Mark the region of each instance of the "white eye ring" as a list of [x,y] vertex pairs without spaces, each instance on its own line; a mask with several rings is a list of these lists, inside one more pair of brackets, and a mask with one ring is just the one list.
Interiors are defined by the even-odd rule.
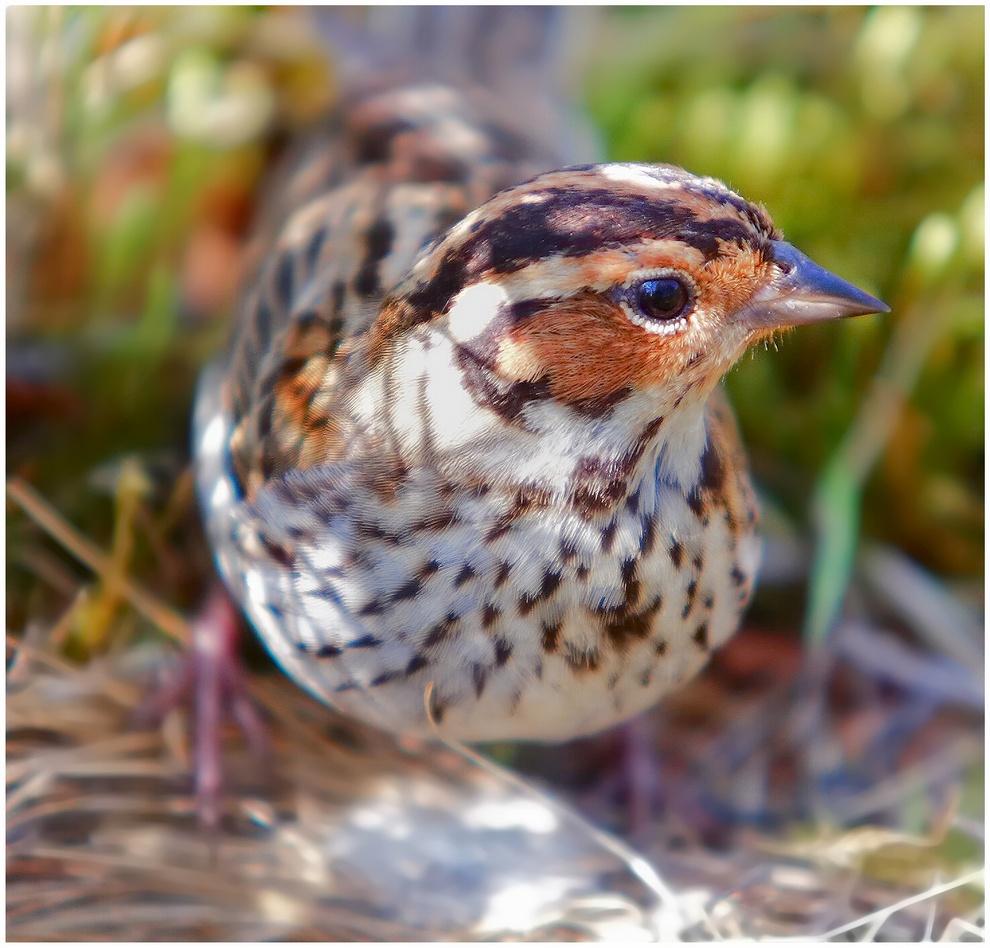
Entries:
[[639,274],[616,293],[617,299],[631,322],[652,333],[663,335],[669,335],[685,330],[688,325],[688,317],[693,309],[696,296],[694,283],[684,273],[669,269]]

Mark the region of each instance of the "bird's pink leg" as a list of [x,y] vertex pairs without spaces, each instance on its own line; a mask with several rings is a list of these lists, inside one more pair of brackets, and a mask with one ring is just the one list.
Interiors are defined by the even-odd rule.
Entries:
[[203,608],[193,621],[191,648],[183,658],[174,680],[157,690],[135,713],[134,723],[138,728],[157,725],[169,711],[184,701],[192,703],[194,744],[193,767],[196,807],[200,824],[207,833],[214,834],[219,826],[223,793],[222,734],[225,712],[229,712],[242,732],[260,766],[270,758],[270,746],[265,726],[250,695],[237,651],[239,632],[238,612],[224,589],[218,584],[211,592]]

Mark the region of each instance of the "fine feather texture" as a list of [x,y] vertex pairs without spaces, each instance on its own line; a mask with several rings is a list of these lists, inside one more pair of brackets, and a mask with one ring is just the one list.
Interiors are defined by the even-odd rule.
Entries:
[[[747,348],[810,300],[816,315],[860,311],[875,301],[832,277],[784,243],[766,213],[720,183],[668,165],[603,164],[551,170],[559,158],[541,135],[526,134],[533,118],[478,90],[407,78],[350,94],[286,176],[258,235],[257,261],[239,307],[227,366],[203,378],[196,429],[200,492],[221,572],[277,660],[300,684],[337,708],[386,729],[471,739],[564,739],[610,727],[648,707],[695,673],[734,630],[749,598],[759,559],[755,504],[739,435],[716,383]],[[643,288],[665,280],[677,305],[670,313],[643,307]]]

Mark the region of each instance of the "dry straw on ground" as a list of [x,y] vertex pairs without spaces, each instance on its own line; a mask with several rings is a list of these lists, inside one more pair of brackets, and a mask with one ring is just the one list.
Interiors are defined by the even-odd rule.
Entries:
[[[820,721],[792,687],[744,688],[746,659],[731,656],[654,716],[662,774],[669,783],[663,815],[636,829],[642,855],[592,824],[611,817],[603,776],[582,794],[588,818],[573,811],[574,785],[560,784],[547,798],[538,788],[554,778],[522,780],[465,752],[419,741],[399,741],[334,715],[277,675],[253,678],[252,693],[271,721],[274,759],[264,770],[232,734],[225,758],[227,789],[219,834],[204,839],[194,811],[185,724],[174,714],[156,731],[134,732],[128,725],[157,670],[173,662],[160,647],[130,648],[76,667],[55,655],[48,630],[37,627],[8,647],[15,653],[8,679],[8,935],[15,940],[421,940],[715,939],[765,937],[900,940],[982,938],[979,855],[952,864],[947,843],[953,835],[982,843],[981,831],[960,811],[959,792],[968,771],[981,765],[979,726],[967,715],[938,722],[939,748],[845,797],[846,827],[817,825],[801,840],[792,824],[775,833],[730,827],[717,802],[793,813],[807,808],[807,792],[786,768],[813,770],[796,747],[794,727],[825,727],[802,738],[820,753],[841,753],[841,732],[874,732],[883,708],[860,705],[852,715],[833,707]],[[100,571],[108,563],[39,499],[31,499],[66,545]],[[927,802],[929,831],[914,835],[889,824],[889,815]],[[170,624],[175,618],[129,580],[120,587],[128,603]],[[869,823],[870,814],[886,814],[887,822]]]

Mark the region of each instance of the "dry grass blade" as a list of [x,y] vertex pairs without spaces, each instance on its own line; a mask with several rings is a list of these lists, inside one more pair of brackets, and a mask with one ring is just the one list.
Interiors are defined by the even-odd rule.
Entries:
[[[273,720],[273,772],[260,775],[245,748],[229,743],[226,758],[228,784],[215,869],[197,827],[188,770],[168,747],[163,732],[126,734],[129,706],[107,699],[107,684],[118,676],[107,661],[79,670],[56,661],[34,661],[25,684],[8,694],[8,930],[12,938],[88,939],[107,933],[99,921],[113,915],[115,937],[176,940],[297,939],[363,940],[522,939],[696,940],[776,937],[840,937],[852,931],[884,937],[938,937],[956,918],[956,932],[971,933],[973,871],[919,892],[871,878],[865,861],[901,839],[894,831],[838,831],[830,842],[774,848],[763,835],[738,833],[731,848],[712,849],[686,832],[675,811],[657,825],[657,843],[639,855],[533,787],[468,751],[394,739],[346,720],[312,701],[279,676],[255,678],[252,689]],[[979,749],[960,747],[955,756],[971,760]],[[886,795],[907,797],[916,791],[902,785]],[[696,739],[683,729],[675,740],[689,745]],[[937,780],[950,779],[950,764]],[[937,839],[915,841],[933,848]],[[668,720],[665,734],[679,730]]]
[[189,625],[181,616],[114,569],[108,557],[82,536],[69,524],[27,483],[15,477],[7,480],[7,494],[34,521],[69,552],[90,569],[104,582],[110,585],[142,615],[181,645],[187,646],[190,641]]
[[899,901],[885,908],[869,914],[847,924],[837,927],[818,936],[818,940],[831,940],[862,927],[866,926],[869,936],[861,939],[865,941],[873,941],[883,925],[893,914],[959,888],[977,885],[983,881],[984,873],[980,870],[965,875],[950,882],[933,886],[923,892]]
[[894,548],[876,546],[867,550],[862,557],[864,578],[884,597],[885,604],[903,618],[936,652],[964,665],[975,674],[982,674],[984,668],[983,631],[973,613],[964,607],[935,577]]
[[13,938],[89,939],[101,931],[99,919],[114,918],[114,938],[179,940],[296,939],[349,940],[524,939],[548,928],[569,937],[600,938],[605,930],[640,939],[654,937],[653,894],[625,864],[561,811],[534,801],[533,794],[439,746],[395,739],[345,720],[308,699],[282,678],[257,682],[263,702],[278,712],[273,726],[274,771],[260,775],[243,747],[229,745],[226,763],[228,790],[214,869],[196,822],[187,773],[168,752],[161,733],[123,734],[129,710],[105,699],[98,669],[87,675],[47,664],[34,666],[31,683],[8,696],[9,935]]

